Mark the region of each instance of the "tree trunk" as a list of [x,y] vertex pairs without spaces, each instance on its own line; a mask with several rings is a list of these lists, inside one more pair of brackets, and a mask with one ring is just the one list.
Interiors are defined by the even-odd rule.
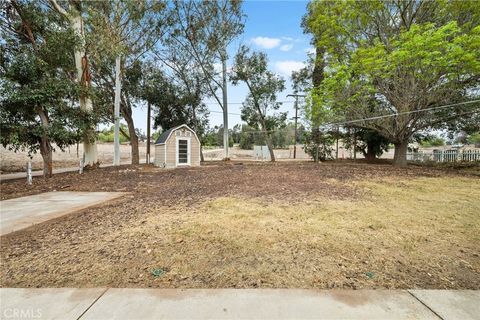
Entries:
[[[71,13],[68,17],[71,25],[76,34],[80,39],[81,43],[74,52],[76,70],[77,72],[77,81],[81,86],[82,88],[79,99],[80,109],[81,109],[90,113],[93,109],[92,101],[85,91],[90,85],[90,76],[87,56],[84,48],[85,40],[84,28],[83,21],[80,10],[80,4],[71,6]],[[95,128],[90,128],[86,130],[83,143],[85,156],[85,166],[94,167],[97,163],[97,148],[96,141],[91,139],[95,134]]]
[[48,138],[42,136],[40,146],[40,151],[43,161],[43,173],[44,177],[48,178],[52,177],[53,171],[53,158],[52,147],[50,142]]
[[128,128],[131,147],[131,164],[136,165],[140,164],[139,163],[139,154],[138,137],[135,131],[135,128],[133,120],[130,113],[129,115],[124,115],[124,118],[127,123]]
[[[40,151],[43,161],[43,173],[44,177],[51,177],[53,173],[53,169],[52,149],[50,141],[46,133],[43,133],[40,142]],[[48,130],[49,125],[48,116],[46,112],[41,107],[37,107],[36,110],[40,118],[42,126],[45,131]]]
[[150,102],[148,102],[147,109],[147,136],[146,155],[147,153],[146,159],[146,163],[149,164],[150,162],[150,143],[151,135],[150,131],[151,125],[151,106]]
[[394,153],[394,158],[393,165],[396,167],[406,167],[407,165],[407,160],[406,156],[408,147],[408,141],[404,141],[393,144],[395,145]]
[[126,98],[122,93],[120,106],[123,117],[127,124],[129,132],[129,138],[131,146],[131,164],[135,165],[139,165],[139,156],[138,137],[135,131],[134,121],[133,121],[131,104],[128,95]]
[[275,157],[273,149],[273,145],[271,139],[267,130],[265,122],[262,116],[261,126],[262,124],[262,130],[264,134],[268,149],[269,149],[270,156],[271,158],[271,162],[275,162]]
[[372,147],[367,145],[367,151],[363,153],[365,158],[368,162],[372,162],[376,159],[376,155],[374,149]]

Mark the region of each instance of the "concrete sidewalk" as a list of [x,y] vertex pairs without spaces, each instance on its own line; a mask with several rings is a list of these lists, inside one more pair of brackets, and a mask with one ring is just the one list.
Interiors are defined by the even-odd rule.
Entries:
[[78,289],[69,288],[27,289],[1,288],[0,293],[0,319],[187,319],[480,319],[480,291],[428,290],[332,290],[272,289],[111,289],[94,288]]

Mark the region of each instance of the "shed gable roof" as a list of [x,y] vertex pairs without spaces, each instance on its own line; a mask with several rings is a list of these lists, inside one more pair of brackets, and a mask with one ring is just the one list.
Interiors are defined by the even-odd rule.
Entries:
[[162,133],[159,137],[155,143],[156,145],[159,144],[164,144],[168,139],[172,133],[172,132],[184,127],[191,131],[195,136],[198,139],[195,132],[185,124],[182,124],[182,125],[172,128],[169,129]]

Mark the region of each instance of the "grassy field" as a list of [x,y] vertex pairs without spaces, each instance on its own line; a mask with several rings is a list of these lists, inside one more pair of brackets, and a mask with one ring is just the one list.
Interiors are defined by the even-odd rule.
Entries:
[[[29,190],[21,189],[14,183],[2,185],[4,197],[14,197],[69,185],[71,190],[96,190],[129,191],[130,196],[1,238],[1,286],[80,286],[216,288],[224,287],[327,288],[457,288],[480,289],[480,179],[475,176],[415,167],[400,170],[383,165],[285,163],[274,165],[211,166],[195,169],[163,171],[147,166],[126,169],[122,172],[105,169],[82,176],[66,174],[38,184]],[[87,185],[88,177],[97,176],[95,185]]]

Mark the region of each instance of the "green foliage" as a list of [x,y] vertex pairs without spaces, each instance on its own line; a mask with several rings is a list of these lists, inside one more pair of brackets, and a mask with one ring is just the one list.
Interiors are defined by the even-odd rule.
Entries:
[[[98,135],[98,141],[105,143],[110,143],[114,142],[114,126],[111,126],[111,128],[107,130],[107,129],[102,130]],[[121,133],[124,132],[128,132],[128,127],[124,124],[120,124],[121,129],[119,136],[120,143],[124,143],[129,141],[129,137]]]
[[[325,54],[316,57],[316,61],[321,60],[325,66],[321,82],[312,89],[309,107],[306,111],[314,127],[326,122],[364,118],[401,113],[408,114],[355,123],[356,125],[375,130],[397,145],[404,144],[417,132],[432,128],[445,128],[478,113],[478,104],[434,111],[407,113],[429,108],[478,98],[480,79],[480,9],[472,0],[460,5],[457,1],[434,2],[350,1],[314,1],[309,6],[309,13],[304,22],[305,29],[313,35],[317,51]],[[391,17],[399,17],[392,21]]]
[[251,52],[249,48],[245,46],[241,46],[235,57],[234,67],[230,79],[235,86],[241,82],[245,83],[249,91],[249,93],[244,103],[241,111],[243,120],[250,126],[256,128],[261,127],[267,144],[269,148],[271,158],[274,162],[273,148],[270,131],[280,123],[285,122],[286,117],[286,113],[276,113],[272,115],[267,115],[267,111],[273,111],[278,110],[281,105],[277,100],[277,93],[285,90],[285,80],[268,70],[268,62],[266,54],[261,52]]
[[421,147],[436,147],[443,146],[445,145],[445,141],[443,138],[433,135],[429,135],[431,136],[428,136],[419,143],[423,146]]
[[480,145],[480,131],[469,136],[467,140],[469,144],[471,144]]
[[[74,103],[78,98],[79,88],[72,78],[74,72],[73,53],[77,40],[74,34],[64,22],[42,5],[34,2],[18,2],[15,9],[7,3],[3,4],[1,34],[2,38],[0,64],[0,128],[2,145],[13,150],[23,149],[35,154],[40,148],[42,140],[45,146],[55,143],[58,148],[62,149],[81,140],[86,129],[96,122],[94,115],[84,113]],[[44,148],[44,156],[48,150]]]
[[306,134],[305,138],[304,149],[305,152],[310,155],[315,162],[320,161],[324,161],[333,159],[333,145],[335,138],[332,132],[322,132],[317,129],[315,129],[310,132]]
[[166,75],[164,71],[151,64],[144,63],[142,64],[138,63],[138,70],[141,86],[136,94],[141,99],[150,103],[153,109],[154,119],[154,126],[166,130],[179,125],[186,124],[191,128],[195,130],[202,144],[205,144],[204,136],[207,132],[208,124],[208,110],[206,106],[202,101],[204,94],[200,88],[203,84],[194,80],[190,82],[191,78],[184,78],[182,81],[174,82]]
[[[223,147],[223,134],[224,132],[223,125],[219,125],[221,126],[216,126],[213,128],[207,129],[203,135],[202,145],[205,146],[210,146]],[[233,137],[229,135],[229,147],[233,147],[234,143],[234,141]]]
[[[343,140],[347,149],[349,149],[354,146],[356,150],[361,152],[367,160],[373,160],[373,159],[381,156],[385,152],[389,150],[390,141],[375,130],[362,128],[352,127],[354,128],[349,128],[347,133],[343,135]],[[356,141],[356,145],[354,145]]]

